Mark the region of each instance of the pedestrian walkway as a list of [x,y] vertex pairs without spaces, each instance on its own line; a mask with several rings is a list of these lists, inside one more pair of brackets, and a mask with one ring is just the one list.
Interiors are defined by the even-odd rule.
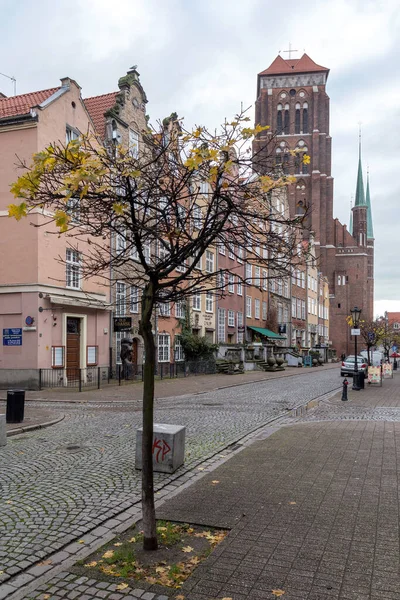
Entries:
[[[29,402],[25,402],[25,411],[23,423],[7,423],[6,428],[7,436],[13,435],[41,427],[57,423],[64,417],[64,412],[54,408],[43,408],[35,406],[30,406]],[[6,402],[0,400],[0,414],[6,414]]]
[[[359,392],[349,391],[349,402],[342,402],[340,394],[322,403],[302,420],[285,418],[259,432],[256,439],[215,468],[207,467],[202,477],[163,504],[157,511],[158,518],[231,529],[229,535],[195,571],[179,591],[146,584],[131,586],[120,594],[114,583],[85,578],[65,569],[32,593],[17,599],[65,598],[127,600],[140,597],[144,600],[165,600],[169,597],[187,600],[266,600],[278,597],[288,600],[394,600],[400,599],[399,502],[398,492],[400,461],[398,443],[400,425],[400,377],[385,381],[382,388],[369,387]],[[396,410],[397,420],[373,420],[374,411]],[[357,411],[369,410],[369,416],[358,420]],[[306,421],[315,416],[314,422]]]
[[[284,371],[273,372],[257,371],[250,371],[242,374],[230,375],[222,374],[190,376],[189,377],[158,380],[155,383],[155,398],[163,398],[191,394],[191,395],[243,384],[266,381],[273,379],[308,374],[312,376],[324,370],[336,369],[339,374],[339,365],[335,363],[329,363],[315,368],[288,368]],[[126,401],[141,401],[143,392],[143,382],[133,382],[131,383],[124,383],[120,386],[105,384],[103,388],[80,392],[72,388],[62,388],[46,389],[39,391],[26,391],[27,400],[82,402],[101,401],[109,402],[111,400]],[[0,396],[5,397],[5,392],[0,392]]]

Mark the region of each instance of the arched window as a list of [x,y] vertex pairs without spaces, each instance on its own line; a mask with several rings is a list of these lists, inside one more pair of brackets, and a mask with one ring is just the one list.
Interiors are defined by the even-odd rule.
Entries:
[[283,160],[283,171],[285,175],[289,174],[289,154],[287,151],[284,153]]
[[277,109],[277,134],[280,135],[282,134],[282,104],[278,104]]
[[276,150],[275,165],[278,167],[280,167],[282,163],[282,152],[280,148],[277,148]]
[[303,150],[302,154],[301,155],[301,167],[302,171],[300,171],[304,174],[308,174],[308,164],[305,164],[303,161],[304,155],[308,153],[308,149],[305,145],[302,150]]
[[295,174],[308,174],[308,165],[303,162],[304,155],[308,153],[308,148],[304,145],[304,141],[300,140],[296,148],[295,163]]
[[299,200],[296,205],[296,215],[304,215],[306,210],[305,203],[303,200]]
[[302,132],[304,133],[308,133],[308,103],[306,102],[304,102],[303,107],[303,125]]
[[294,162],[295,170],[295,174],[297,174],[301,173],[301,164],[300,157],[298,153],[295,154]]
[[287,135],[290,133],[289,129],[290,125],[289,116],[289,104],[285,104],[284,117],[284,122],[283,133]]
[[295,108],[295,133],[298,134],[300,133],[300,107],[301,109],[300,103],[296,103]]

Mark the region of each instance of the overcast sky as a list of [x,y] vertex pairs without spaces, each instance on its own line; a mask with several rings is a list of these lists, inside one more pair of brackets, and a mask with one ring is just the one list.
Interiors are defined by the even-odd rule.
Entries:
[[[333,174],[335,178],[334,215],[348,225],[351,195],[355,193],[358,145],[358,122],[362,122],[364,172],[369,164],[376,253],[375,264],[375,313],[400,309],[400,244],[399,219],[400,179],[397,165],[400,159],[400,82],[399,73],[400,3],[396,0],[340,0],[297,2],[287,0],[283,3],[270,0],[123,0],[114,3],[107,0],[0,0],[0,72],[17,77],[17,94],[57,86],[61,77],[68,76],[79,82],[84,97],[110,92],[117,89],[117,81],[133,64],[137,64],[149,100],[148,111],[153,122],[175,111],[189,124],[198,123],[214,127],[233,115],[241,106],[254,105],[257,73],[265,69],[281,50],[286,50],[290,41],[299,58],[304,50],[319,64],[330,68],[327,90],[331,100],[331,134],[333,138]],[[0,76],[0,91],[12,96],[12,82]]]

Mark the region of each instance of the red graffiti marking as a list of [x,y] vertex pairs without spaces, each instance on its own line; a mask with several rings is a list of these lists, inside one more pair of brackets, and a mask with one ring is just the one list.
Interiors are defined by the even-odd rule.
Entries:
[[[154,456],[155,454],[156,461],[157,463],[165,461],[164,460],[166,455],[170,452],[171,448],[165,440],[157,439],[159,438],[154,438],[152,452]],[[160,457],[161,455],[161,459],[160,461]]]

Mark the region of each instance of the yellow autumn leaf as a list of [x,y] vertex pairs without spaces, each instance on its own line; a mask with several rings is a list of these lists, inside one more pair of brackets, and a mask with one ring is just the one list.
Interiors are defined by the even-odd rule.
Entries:
[[136,537],[132,537],[132,538],[128,540],[130,544],[131,543],[135,543],[136,541]]
[[115,547],[119,547],[123,545],[121,542],[120,542],[113,544]]
[[289,502],[289,505],[296,505],[297,503],[293,501]]
[[284,591],[280,589],[273,589],[271,592],[274,596],[279,597],[285,594],[285,591]]
[[212,484],[216,485],[214,484],[219,484],[220,483],[219,480],[214,480],[213,479]]
[[115,214],[120,215],[122,215],[123,214],[124,208],[122,204],[117,202],[114,202],[112,206],[113,206],[113,211],[114,209]]
[[47,600],[52,596],[49,594],[45,594],[42,596],[43,600]]
[[12,204],[8,205],[8,216],[15,218],[18,222],[23,216],[24,218],[27,214],[27,205],[24,201],[18,205],[14,204]]
[[176,600],[185,600],[185,596],[181,594],[180,594],[176,596],[175,599]]
[[58,210],[56,210],[54,216],[54,220],[56,225],[59,229],[62,234],[68,230],[68,224],[70,220],[70,218],[68,214],[64,211]]
[[97,561],[92,561],[92,562],[85,564],[84,567],[88,567],[89,568],[97,566]]
[[157,567],[156,567],[155,571],[157,572],[155,573],[159,573],[162,574],[164,573],[168,570],[164,567],[159,566]]
[[124,583],[122,583],[116,586],[116,590],[120,590],[121,591],[127,589],[129,587],[128,584]]
[[151,584],[155,584],[157,583],[157,579],[155,577],[149,576],[151,577],[146,577],[145,580],[146,581]]
[[222,600],[232,600],[232,598],[230,597],[226,597],[222,598]]
[[13,504],[13,501],[12,500],[8,500],[4,503],[9,504]]
[[107,551],[103,554],[103,558],[108,559],[113,557],[114,556],[114,552],[113,550],[109,550]]
[[306,154],[305,153],[302,160],[303,164],[310,164],[310,160],[311,160],[310,156]]
[[194,548],[190,546],[187,546],[182,548],[182,551],[186,553],[190,553],[190,552],[194,551]]
[[167,531],[167,527],[161,526],[159,527],[157,527],[157,531]]
[[198,467],[199,472],[200,471],[204,471],[205,468],[203,467]]
[[82,539],[78,541],[79,544],[83,544],[86,542]]

